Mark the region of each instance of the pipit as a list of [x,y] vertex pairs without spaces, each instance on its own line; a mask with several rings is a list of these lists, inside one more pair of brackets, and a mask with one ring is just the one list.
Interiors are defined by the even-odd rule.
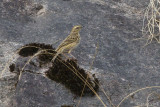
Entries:
[[79,33],[82,27],[81,25],[77,25],[79,26],[74,26],[71,31],[71,32],[61,43],[56,49],[55,51],[57,52],[54,56],[52,60],[53,63],[55,59],[59,54],[63,53],[67,53],[70,54],[72,50],[76,47],[77,47],[80,42],[80,34]]

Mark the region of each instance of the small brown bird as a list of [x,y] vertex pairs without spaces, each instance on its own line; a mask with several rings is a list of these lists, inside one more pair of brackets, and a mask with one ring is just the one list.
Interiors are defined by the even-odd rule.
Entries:
[[78,25],[73,27],[71,32],[61,43],[57,48],[55,51],[57,52],[54,56],[52,60],[53,63],[55,59],[60,53],[69,53],[70,54],[73,49],[77,46],[78,46],[78,45],[80,42],[80,34],[79,33],[82,27],[81,25]]

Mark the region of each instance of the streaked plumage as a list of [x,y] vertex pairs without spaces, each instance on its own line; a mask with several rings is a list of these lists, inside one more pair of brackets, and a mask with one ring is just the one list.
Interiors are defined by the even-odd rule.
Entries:
[[72,50],[77,46],[78,46],[78,45],[80,42],[80,34],[79,33],[82,27],[83,26],[77,25],[79,26],[75,26],[73,27],[71,32],[70,35],[67,36],[61,43],[57,48],[55,51],[57,52],[54,56],[52,60],[52,63],[54,61],[57,56],[61,53],[71,53]]

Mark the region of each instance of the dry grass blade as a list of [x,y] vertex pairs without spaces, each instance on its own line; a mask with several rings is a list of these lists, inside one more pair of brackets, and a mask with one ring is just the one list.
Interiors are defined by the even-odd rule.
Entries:
[[[94,63],[94,61],[98,53],[99,46],[99,42],[98,44],[97,42],[96,49],[93,60],[92,61],[89,71],[91,71]],[[105,95],[109,101],[110,105],[110,107],[113,106],[111,107],[115,107],[110,98],[104,90],[103,88],[100,88],[101,90]],[[83,90],[79,101],[77,105],[77,107],[79,106],[83,92]],[[83,89],[84,91],[85,86],[87,81],[86,81]],[[100,84],[96,82],[96,84],[100,87],[99,85]],[[88,78],[88,77],[87,76],[87,78]],[[87,79],[86,78],[86,80],[87,80]]]
[[[92,61],[89,71],[91,71],[96,57],[98,53],[99,46],[99,42],[98,44],[97,42],[96,49],[93,60]],[[110,98],[104,90],[103,88],[100,88],[101,90],[105,95],[109,101],[110,105],[110,107],[113,106],[111,107],[115,107]],[[84,89],[86,85],[87,79],[86,80],[86,81],[84,85],[83,91],[82,91],[80,99],[77,105],[77,107],[79,106],[83,93]],[[100,84],[96,82],[96,84],[100,87],[99,85]],[[88,77],[87,76],[87,78],[88,78]]]
[[146,9],[144,16],[142,30],[142,34],[143,34],[142,38],[146,39],[147,37],[147,41],[145,45],[145,46],[151,43],[154,38],[159,44],[160,42],[160,11],[159,13],[160,9],[160,0],[150,0],[148,7]]
[[[66,67],[69,68],[73,73],[75,73],[83,82],[86,83],[87,86],[90,88],[90,90],[92,90],[92,91],[97,97],[101,102],[103,104],[104,107],[107,107],[106,104],[102,100],[99,95],[96,93],[96,91],[93,89],[93,87],[91,86],[91,84],[88,83],[88,81],[86,81],[86,78],[83,77],[74,67],[74,66],[71,65],[71,64],[68,65],[72,66],[72,68],[69,67],[69,66],[67,66],[65,63],[62,62],[61,60],[59,60],[57,57],[58,60],[61,61]],[[44,54],[51,54],[52,55],[53,54],[48,52]],[[76,70],[74,71],[74,70]],[[77,71],[75,72],[75,71]],[[78,73],[78,74],[77,74]]]
[[[67,67],[72,71],[85,83],[86,83],[86,84],[93,92],[101,102],[104,106],[105,107],[107,107],[104,103],[96,92],[90,84],[86,81],[84,80],[86,80],[81,74],[77,74],[77,73],[73,71],[76,70],[74,67],[70,68],[71,67]],[[35,57],[41,54],[48,54],[53,55],[53,53],[51,53],[47,52],[47,49],[42,49],[38,51],[39,52],[35,54],[30,58],[29,59],[24,65],[22,68],[21,72],[20,70],[19,80],[20,80],[22,73],[22,72],[27,64],[29,64],[30,61]],[[29,46],[25,46],[21,48],[17,51],[15,52],[17,53],[22,49],[26,47],[27,47]],[[67,66],[66,64],[62,62],[63,64]],[[7,63],[7,66],[9,63],[11,62]],[[38,48],[40,47],[35,47],[37,48]],[[5,71],[4,69],[3,73]],[[12,60],[14,57],[11,59]],[[32,46],[34,47],[36,46]],[[46,53],[43,53],[44,52]]]
[[151,95],[155,93],[156,92],[154,92],[150,93],[147,97],[146,104],[147,107],[149,107],[149,98]]
[[151,86],[149,87],[141,88],[129,94],[125,97],[124,97],[120,103],[119,103],[117,107],[121,107],[120,106],[127,98],[136,93],[140,91],[146,90],[147,89],[160,88],[160,86]]
[[[77,70],[71,65],[73,67],[73,69],[67,66],[65,63],[62,62],[63,64],[66,65],[71,71],[73,71],[84,83],[86,83],[87,86],[92,90],[93,93],[94,93],[101,102],[103,104],[104,107],[107,107],[106,104],[103,102],[103,100],[100,98],[100,96],[96,93],[96,91],[93,89],[93,87],[88,83],[88,81],[85,81],[87,79],[83,77],[78,71],[78,74],[74,70]],[[75,69],[73,70],[73,69]],[[80,76],[79,76],[80,75]]]
[[[14,54],[8,61],[5,65],[5,66],[1,73],[0,72],[0,77],[1,79],[3,75],[9,65],[14,58],[15,58],[16,54],[17,54],[23,49],[28,47],[32,47],[35,48],[40,49],[40,47],[34,46],[24,46],[20,48],[14,53]],[[55,44],[61,40],[58,40],[53,43],[54,44]]]
[[[99,44],[97,43],[96,47],[96,51],[93,59],[89,70],[90,72],[93,66],[94,62],[94,61],[96,57],[96,56],[98,53]],[[79,107],[80,102],[85,88],[88,77],[88,74],[87,77],[82,91],[80,98],[78,102],[77,107]]]
[[20,69],[20,73],[19,76],[18,81],[21,79],[22,73],[27,64],[29,64],[30,61],[35,57],[39,55],[43,52],[46,52],[46,48],[45,50],[41,50],[39,51],[34,55],[30,58],[29,59],[25,64],[21,70]]
[[[31,47],[31,46],[26,46],[19,48],[15,53],[9,60],[5,65],[5,66],[1,73],[0,72],[0,77],[1,79],[5,71],[11,62],[15,57],[17,53],[19,53],[20,50],[27,47]],[[39,48],[40,47],[33,46],[32,47]]]
[[[86,81],[87,80],[87,78],[85,78],[71,65],[73,68],[71,68],[61,61],[67,67],[73,72],[86,84],[86,86],[88,86],[93,92],[97,97],[100,100],[104,107],[107,107],[106,105],[97,93],[96,93],[96,91],[92,88],[92,86],[88,83],[88,81]],[[113,104],[109,96],[107,95],[107,93],[104,91],[105,90],[100,88],[101,90],[105,95],[109,101],[110,103],[110,107],[112,105],[112,107],[116,107]],[[96,53],[95,53],[95,58],[98,52],[98,48],[99,46],[97,45]],[[90,70],[92,69],[92,66],[94,62],[94,60],[92,62]],[[98,86],[101,87],[99,86],[99,83],[95,82]],[[52,54],[52,53],[50,53],[49,52],[45,54]],[[78,74],[75,71],[77,71],[78,72]],[[78,103],[80,103],[79,101]],[[73,70],[73,69],[75,69]],[[79,75],[81,75],[79,76]],[[58,59],[59,60],[59,59]],[[69,65],[70,65],[70,64]],[[75,70],[75,71],[74,71]],[[85,86],[85,85],[84,85]],[[84,89],[84,88],[83,88]],[[79,105],[79,104],[78,105]]]

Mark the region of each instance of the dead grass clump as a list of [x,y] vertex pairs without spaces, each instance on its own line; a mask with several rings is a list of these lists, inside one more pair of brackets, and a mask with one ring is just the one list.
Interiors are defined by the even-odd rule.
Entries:
[[[18,80],[22,79],[20,78],[23,72],[28,72],[35,73],[29,70],[25,70],[26,65],[33,64],[32,60],[37,57],[39,62],[43,62],[43,64],[50,63],[52,63],[49,70],[45,73],[47,77],[48,77],[51,79],[61,83],[67,87],[69,89],[75,94],[84,96],[85,95],[96,95],[99,100],[101,101],[104,106],[105,107],[106,107],[105,103],[103,102],[97,93],[97,92],[99,88],[99,83],[98,79],[88,73],[82,69],[78,67],[76,60],[73,59],[69,60],[63,60],[62,54],[58,55],[54,62],[51,62],[51,60],[56,52],[55,52],[53,48],[46,46],[46,47],[41,44],[37,44],[33,43],[24,46],[17,50],[19,51],[15,52],[20,55],[22,57],[28,57],[28,61],[26,62],[25,60],[25,64],[21,63],[25,66],[19,68],[19,66],[17,71],[21,73],[19,73],[19,78]],[[9,68],[13,72],[16,66],[17,65],[11,64]],[[27,54],[26,52],[25,54],[26,50],[30,51]],[[83,88],[85,85],[88,87]],[[38,73],[36,74],[40,74],[42,73]],[[66,81],[65,79],[67,79],[67,83]],[[82,92],[83,90],[83,94],[81,94]],[[41,67],[43,66],[38,66]],[[84,88],[84,90],[82,89]]]
[[[97,92],[99,88],[100,87],[93,82],[99,83],[98,79],[97,78],[91,79],[88,73],[77,65],[77,61],[73,59],[63,60],[62,55],[59,55],[53,63],[52,61],[52,66],[50,66],[48,71],[45,72],[46,76],[55,81],[64,85],[75,94],[79,96],[81,95],[83,89],[84,83],[79,77],[87,79],[87,75],[89,77],[87,80],[90,85],[93,89]],[[28,57],[32,56],[36,57],[37,55],[39,63],[38,65],[46,64],[52,60],[54,54],[55,54],[54,50],[51,45],[40,44],[36,43],[32,43],[24,46],[26,48],[22,48],[18,53],[20,56],[24,57]],[[84,91],[83,95],[95,95],[87,86]],[[8,67],[10,67],[10,71],[13,72],[16,65],[12,64]],[[26,63],[28,64],[37,65],[33,62],[31,63]],[[25,66],[21,69],[24,70],[25,73]],[[16,66],[19,70],[20,69],[19,66]],[[30,61],[28,62],[31,62],[31,58],[29,58]],[[27,65],[22,62],[21,63],[25,65]],[[41,66],[40,66],[38,67],[43,67]],[[74,71],[74,72],[72,71],[73,69]],[[40,50],[40,54],[39,52]],[[23,61],[22,59],[21,61]],[[37,53],[39,54],[36,54]]]
[[150,0],[149,4],[145,11],[143,22],[142,32],[143,36],[142,38],[148,39],[147,40],[147,41],[146,45],[150,44],[154,38],[159,44],[160,42],[160,0]]
[[[18,69],[16,72],[21,72],[21,76],[23,72],[28,72],[35,73],[31,70],[33,69],[27,70],[25,70],[25,66],[28,65],[35,65],[35,67],[43,68],[45,66],[38,66],[36,65],[37,63],[32,62],[32,59],[37,58],[38,63],[42,63],[46,66],[49,62],[50,63],[47,70],[45,72],[45,76],[57,82],[62,84],[67,88],[73,93],[78,96],[82,97],[83,96],[89,95],[90,96],[96,95],[96,97],[100,100],[104,107],[108,107],[106,105],[97,93],[98,90],[100,90],[104,93],[108,100],[110,104],[110,107],[120,107],[121,104],[130,97],[138,92],[142,91],[147,89],[160,88],[160,86],[155,86],[142,88],[135,91],[131,93],[122,99],[122,101],[117,105],[119,106],[114,106],[112,102],[107,94],[104,89],[103,89],[99,86],[99,82],[97,78],[93,75],[91,75],[87,72],[78,66],[77,62],[78,61],[74,59],[70,59],[64,60],[64,59],[62,54],[58,55],[54,62],[51,62],[52,58],[53,58],[55,53],[54,48],[51,48],[50,45],[40,44],[29,44],[22,47],[21,47],[17,53],[18,54],[23,58],[24,58],[28,57],[28,61],[23,62],[23,60],[21,60],[23,67],[20,69],[19,68],[20,67],[15,64],[10,64],[10,66],[9,67],[11,72],[15,71],[15,70],[18,66],[19,71]],[[149,94],[145,103],[146,103],[145,106],[149,107],[149,105],[151,105],[150,99],[153,94]],[[91,71],[93,65],[94,61],[93,61],[91,66],[90,69]],[[29,52],[26,54],[25,55],[26,50],[27,50],[31,51]],[[97,52],[97,49],[94,57],[95,59]],[[42,74],[40,73],[39,73],[40,75]],[[77,107],[79,104],[78,102],[78,104]]]
[[29,43],[31,44],[27,44],[21,48],[18,52],[19,55],[25,57],[32,56],[40,50],[47,49],[51,49],[52,50],[53,49],[51,45],[40,44],[36,43]]
[[[98,79],[96,78],[94,78],[94,80],[91,79],[88,73],[86,73],[86,71],[81,68],[79,68],[78,64],[77,66],[77,61],[76,63],[73,59],[67,60],[68,61],[60,60],[62,61],[56,60],[55,59],[53,66],[47,71],[46,72],[47,77],[48,77],[53,80],[64,85],[69,89],[75,94],[79,96],[81,95],[83,89],[84,83],[79,77],[83,78],[87,78],[88,75],[89,78],[85,81],[88,81],[88,85],[89,83],[91,87],[97,92],[99,88],[99,87],[95,82],[99,83]],[[87,87],[86,87],[83,92],[83,96],[88,95],[95,95],[92,90],[91,90]],[[74,72],[70,70],[70,68],[74,70]]]

